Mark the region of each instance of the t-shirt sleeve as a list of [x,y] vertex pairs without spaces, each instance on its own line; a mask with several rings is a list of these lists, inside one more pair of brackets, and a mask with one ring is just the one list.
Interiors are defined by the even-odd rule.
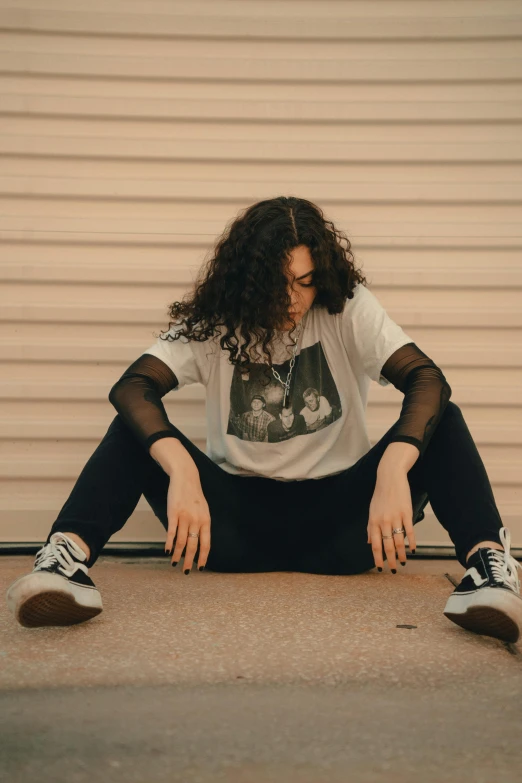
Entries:
[[208,377],[208,367],[200,365],[196,351],[200,343],[196,344],[183,336],[173,339],[178,332],[182,329],[182,325],[174,325],[164,334],[156,339],[155,343],[143,352],[155,356],[163,361],[167,365],[178,380],[178,384],[175,388],[175,392],[188,384],[199,383],[206,384]]
[[360,367],[370,378],[383,386],[392,384],[405,394],[400,416],[392,429],[390,442],[400,441],[414,444],[423,455],[447,404],[452,391],[442,371],[429,356],[417,347],[413,339],[388,314],[375,295],[359,283],[354,290],[354,297],[346,302],[342,317],[342,334],[345,345]]
[[413,343],[400,347],[385,363],[382,372],[391,383],[405,395],[403,401],[400,416],[393,427],[390,442],[401,441],[416,445],[422,457],[453,392],[442,371],[435,362]]
[[342,325],[343,339],[346,346],[350,346],[355,353],[364,372],[373,380],[383,386],[389,385],[389,381],[381,374],[382,367],[395,350],[408,343],[414,342],[412,337],[407,334],[389,315],[376,296],[363,284],[359,283],[354,290],[354,297],[346,301],[341,321]]

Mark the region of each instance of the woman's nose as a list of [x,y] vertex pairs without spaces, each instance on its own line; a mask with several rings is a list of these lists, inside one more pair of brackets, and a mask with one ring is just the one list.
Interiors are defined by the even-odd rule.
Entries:
[[299,301],[299,297],[297,293],[292,289],[291,288],[288,292],[291,300],[291,308],[293,309],[298,305]]

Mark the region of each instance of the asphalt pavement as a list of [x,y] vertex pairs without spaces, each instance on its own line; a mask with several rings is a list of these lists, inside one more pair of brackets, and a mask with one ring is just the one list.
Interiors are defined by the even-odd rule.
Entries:
[[[355,576],[327,576],[287,572],[231,574],[192,571],[188,577],[161,558],[123,558],[102,555],[90,573],[102,595],[105,611],[91,621],[67,628],[22,629],[5,607],[0,616],[0,779],[15,783],[50,781],[57,783],[200,781],[315,783],[345,781],[462,781],[512,783],[521,776],[522,644],[508,644],[458,628],[441,614],[446,600],[465,569],[455,560],[410,560],[396,575],[374,570]],[[3,556],[0,560],[2,593],[16,577],[33,569],[32,556]]]

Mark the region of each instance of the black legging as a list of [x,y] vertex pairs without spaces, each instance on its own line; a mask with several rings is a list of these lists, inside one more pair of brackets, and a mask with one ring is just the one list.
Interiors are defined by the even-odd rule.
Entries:
[[[387,446],[393,427],[356,463],[339,474],[316,479],[286,482],[270,478],[230,475],[216,464],[175,427],[174,431],[196,463],[211,516],[211,545],[206,567],[210,570],[225,572],[293,571],[337,575],[361,573],[375,567],[371,546],[367,541],[369,508],[375,486],[378,464]],[[164,528],[168,530],[167,495],[170,479],[117,414],[100,443],[87,462],[53,525],[48,538],[56,531],[77,533],[92,551],[87,566],[93,565],[107,541],[125,525],[143,494]],[[459,562],[464,566],[467,553],[476,544],[484,540],[500,542],[499,529],[503,526],[484,465],[459,407],[450,400],[432,436],[424,455],[419,457],[407,475],[411,492],[414,523],[425,517],[423,510],[429,501],[437,518],[447,531],[454,545]]]

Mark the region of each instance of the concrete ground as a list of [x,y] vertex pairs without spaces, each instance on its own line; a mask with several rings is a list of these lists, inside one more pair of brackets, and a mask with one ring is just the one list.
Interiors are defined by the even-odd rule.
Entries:
[[[67,628],[25,629],[18,625],[5,606],[0,613],[0,779],[15,783],[37,780],[57,783],[199,781],[314,783],[345,781],[463,781],[509,783],[522,775],[522,644],[511,645],[461,629],[442,615],[446,600],[465,569],[455,560],[416,560],[412,556],[396,575],[374,570],[358,576],[324,576],[298,573],[226,574],[193,571],[187,577],[165,559],[101,557],[90,573],[102,595],[105,610],[93,620]],[[32,570],[32,556],[3,556],[0,561],[2,595],[15,578]]]

